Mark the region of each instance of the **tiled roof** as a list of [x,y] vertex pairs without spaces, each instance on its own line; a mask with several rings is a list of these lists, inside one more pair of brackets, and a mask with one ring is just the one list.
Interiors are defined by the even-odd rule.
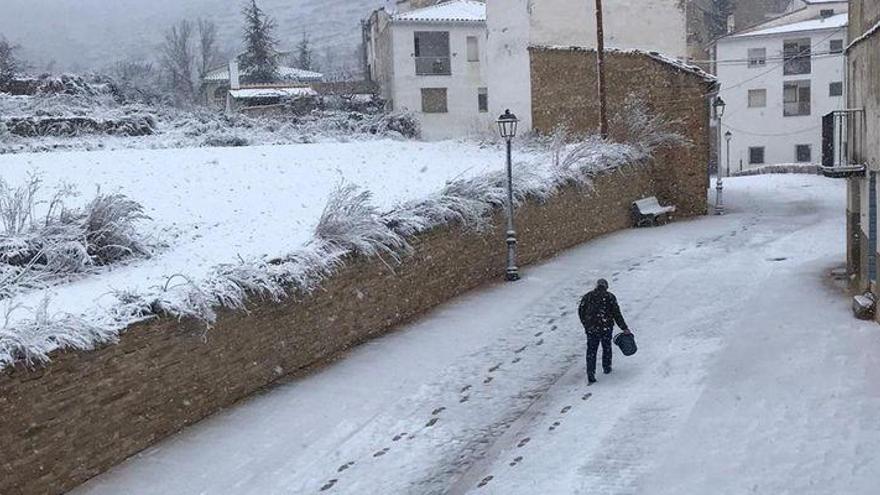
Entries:
[[818,18],[802,21],[761,29],[757,29],[731,35],[730,38],[739,38],[753,36],[758,36],[789,33],[805,31],[811,31],[825,29],[841,29],[847,27],[848,23],[848,13],[842,13],[825,18]]
[[394,15],[392,19],[395,22],[458,22],[481,23],[486,22],[486,5],[483,1],[469,0],[452,0],[443,3]]
[[236,99],[260,98],[283,97],[288,97],[311,96],[317,95],[316,91],[310,88],[297,87],[295,88],[274,88],[269,87],[265,88],[247,88],[235,90],[230,90],[230,95]]
[[[323,74],[311,71],[304,70],[291,67],[285,67],[283,66],[278,68],[282,80],[319,81],[323,79]],[[207,73],[204,79],[205,81],[220,82],[224,82],[229,80],[228,67],[224,66],[212,70]],[[246,76],[248,72],[242,71],[241,75]]]

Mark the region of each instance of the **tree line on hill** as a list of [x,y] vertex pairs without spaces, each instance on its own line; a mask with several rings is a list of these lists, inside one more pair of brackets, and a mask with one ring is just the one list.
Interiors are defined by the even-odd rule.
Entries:
[[[195,20],[184,19],[165,29],[156,60],[126,60],[115,63],[105,71],[120,89],[132,99],[148,103],[163,102],[183,106],[201,103],[200,86],[206,75],[233,57],[221,51],[216,23],[199,17]],[[246,83],[271,83],[280,80],[280,68],[285,55],[279,50],[279,42],[275,35],[276,22],[258,6],[257,0],[248,0],[242,8],[243,32],[241,51],[235,56],[241,67]],[[0,35],[0,93],[9,91],[8,86],[30,68],[20,54],[22,48]],[[304,33],[287,62],[300,69],[317,70],[313,48],[308,33]]]

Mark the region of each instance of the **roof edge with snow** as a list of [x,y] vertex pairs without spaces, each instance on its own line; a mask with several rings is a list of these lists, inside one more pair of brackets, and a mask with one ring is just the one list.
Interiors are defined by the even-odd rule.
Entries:
[[477,24],[485,24],[487,19],[485,2],[474,0],[452,0],[431,6],[392,15],[391,20],[395,23],[454,23]]
[[[634,49],[624,49],[606,48],[604,52],[609,53],[633,55],[639,55],[647,57],[676,69],[699,77],[705,81],[711,83],[717,83],[717,78],[699,67],[655,51],[649,51]],[[535,45],[531,45],[528,50],[548,51],[595,52],[595,48],[578,46]]]

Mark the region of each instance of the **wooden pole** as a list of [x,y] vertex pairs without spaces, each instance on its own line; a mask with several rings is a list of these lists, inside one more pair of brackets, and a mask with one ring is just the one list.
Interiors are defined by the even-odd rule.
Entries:
[[609,132],[608,128],[607,105],[607,100],[605,78],[604,28],[603,21],[602,0],[596,0],[597,40],[597,53],[598,93],[600,109],[600,134],[603,139],[607,139]]

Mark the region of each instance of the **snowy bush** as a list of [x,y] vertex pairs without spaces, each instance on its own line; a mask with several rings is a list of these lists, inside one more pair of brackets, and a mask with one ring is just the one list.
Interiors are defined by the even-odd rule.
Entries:
[[92,200],[81,208],[66,208],[65,201],[77,194],[71,186],[63,185],[57,188],[49,200],[40,200],[41,178],[33,174],[24,184],[13,187],[0,177],[0,283],[0,299],[8,297],[18,289],[43,286],[54,278],[82,272],[93,266],[102,266],[121,261],[132,256],[147,256],[148,251],[136,229],[138,222],[148,219],[140,204],[120,194],[104,194],[98,191]]
[[612,118],[610,124],[611,133],[619,142],[629,144],[640,149],[647,154],[653,153],[656,149],[673,147],[688,146],[692,143],[675,129],[682,125],[681,121],[669,117],[660,113],[651,112],[647,107],[645,99],[635,94],[629,94],[619,111]]
[[331,195],[315,230],[316,238],[340,249],[346,250],[360,255],[369,256],[386,254],[399,261],[399,253],[408,251],[410,247],[403,237],[392,229],[384,222],[375,207],[370,203],[372,194],[368,191],[362,191],[352,184],[340,184]]

